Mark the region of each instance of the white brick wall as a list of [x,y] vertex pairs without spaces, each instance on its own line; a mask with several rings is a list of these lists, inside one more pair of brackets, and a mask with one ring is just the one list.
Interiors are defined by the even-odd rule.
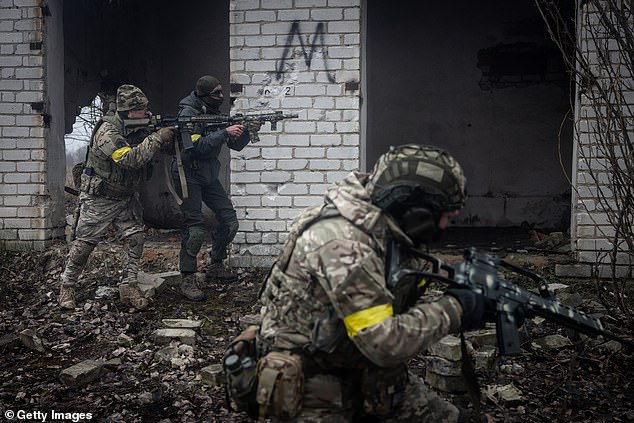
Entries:
[[31,248],[40,249],[54,236],[47,201],[42,196],[47,196],[46,179],[46,143],[42,110],[32,104],[45,102],[43,31],[43,20],[39,0],[1,0],[0,5],[0,93],[0,248],[19,249]]
[[321,203],[326,187],[359,167],[359,90],[346,91],[345,82],[360,82],[360,0],[232,0],[230,9],[231,83],[242,84],[241,91],[232,93],[236,98],[233,112],[253,113],[275,110],[298,114],[300,118],[278,123],[278,131],[271,131],[268,123],[262,127],[260,144],[251,144],[241,152],[232,152],[231,196],[241,220],[240,230],[234,241],[231,257],[232,264],[240,266],[269,266],[279,252],[293,218],[304,208]]
[[[610,182],[612,167],[604,157],[601,149],[597,148],[597,114],[604,115],[606,107],[599,109],[591,105],[590,99],[581,93],[576,106],[575,115],[575,132],[576,150],[573,159],[573,196],[571,230],[573,248],[581,265],[586,267],[583,273],[588,275],[590,267],[598,263],[603,263],[599,268],[600,275],[609,276],[609,258],[606,254],[613,246],[615,230],[604,207],[606,203],[614,206]],[[596,14],[586,10],[583,19],[584,25],[580,31],[580,44],[586,59],[592,67],[593,73],[598,76],[600,83],[605,80],[606,68],[600,64],[598,53],[599,49],[609,53],[611,60],[616,60],[614,69],[618,69],[618,62],[623,55],[618,54],[616,41],[602,37],[594,38],[590,33],[588,23],[596,30],[600,28]],[[623,98],[628,105],[634,106],[634,82],[630,76],[622,80]],[[623,276],[632,258],[630,251],[623,247],[617,257],[616,263],[621,265],[617,271],[617,276]],[[634,126],[626,130],[631,133],[634,131]],[[606,196],[606,200],[600,199]]]

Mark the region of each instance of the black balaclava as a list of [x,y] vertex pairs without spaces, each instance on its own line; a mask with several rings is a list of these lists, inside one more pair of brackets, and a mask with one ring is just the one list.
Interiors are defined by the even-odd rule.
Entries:
[[218,112],[220,107],[223,102],[223,98],[213,98],[209,95],[220,85],[220,81],[216,78],[212,76],[208,75],[204,75],[198,79],[195,89],[195,95],[202,100],[205,105],[207,109],[213,112]]

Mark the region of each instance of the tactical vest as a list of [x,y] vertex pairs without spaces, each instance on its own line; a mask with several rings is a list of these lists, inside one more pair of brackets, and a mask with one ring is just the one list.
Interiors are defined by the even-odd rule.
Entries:
[[[307,210],[294,222],[280,253],[272,267],[260,292],[260,298],[262,305],[273,315],[277,315],[272,319],[283,321],[283,324],[293,329],[298,333],[310,338],[310,345],[303,345],[303,351],[319,361],[323,353],[329,354],[338,351],[338,358],[345,355],[356,358],[358,366],[364,366],[365,360],[347,337],[342,321],[332,314],[320,316],[307,314],[308,310],[301,310],[301,298],[305,298],[304,287],[297,284],[288,285],[288,278],[286,274],[297,241],[304,231],[323,219],[340,217],[340,213],[333,204],[325,204]],[[401,290],[407,288],[406,292],[409,296],[409,284],[395,288],[388,288],[394,296],[394,309],[404,313],[410,304],[405,301],[411,297],[402,295]],[[288,303],[283,312],[278,312],[280,305],[278,298],[285,298]],[[316,333],[312,329],[317,319],[320,330]],[[267,343],[271,341],[260,337],[261,342]],[[336,358],[328,356],[328,360]],[[275,346],[268,345],[269,349]]]
[[[307,337],[308,344],[303,346],[297,345],[289,350],[297,354],[302,354],[307,367],[318,367],[316,372],[334,365],[354,367],[363,366],[365,361],[352,342],[346,336],[345,328],[342,321],[334,313],[331,309],[325,314],[314,315],[302,308],[302,304],[311,300],[306,298],[305,286],[291,285],[283,282],[287,277],[285,273],[289,264],[297,241],[301,234],[314,224],[324,219],[340,217],[339,211],[331,204],[325,204],[307,210],[295,221],[283,246],[281,252],[272,267],[260,294],[262,305],[275,315],[275,319],[302,335]],[[280,345],[270,345],[271,340],[258,335],[260,348],[264,351],[276,350]],[[283,305],[278,301],[282,299],[289,300],[288,304]],[[320,329],[317,335],[314,330],[316,324]]]
[[[125,198],[133,195],[137,187],[144,182],[145,173],[148,169],[148,165],[139,169],[129,169],[118,165],[113,161],[112,157],[94,146],[96,134],[104,122],[110,123],[123,133],[122,122],[115,116],[104,116],[95,126],[91,135],[91,142],[88,149],[84,172],[82,176],[81,191],[94,195],[115,198]],[[148,135],[147,131],[136,131],[126,137],[127,145],[139,145]],[[120,148],[125,146],[116,146]]]

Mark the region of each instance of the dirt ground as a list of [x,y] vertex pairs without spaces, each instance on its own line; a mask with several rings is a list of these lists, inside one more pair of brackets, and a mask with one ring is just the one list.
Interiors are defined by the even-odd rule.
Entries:
[[[78,294],[80,308],[70,312],[59,310],[56,303],[58,282],[67,248],[63,243],[43,253],[0,253],[0,408],[5,416],[6,411],[92,413],[92,421],[117,422],[247,422],[246,415],[228,410],[223,387],[202,384],[200,370],[206,366],[218,363],[229,340],[241,330],[240,317],[258,312],[257,294],[267,269],[238,269],[239,281],[231,285],[212,284],[204,287],[210,298],[202,303],[186,302],[171,288],[154,298],[148,310],[134,313],[122,307],[115,295],[95,297],[98,287],[116,287],[120,272],[117,265],[122,254],[117,245],[108,243],[99,247],[92,255]],[[522,394],[508,401],[483,393],[481,400],[481,422],[617,422],[634,421],[634,355],[613,342],[583,339],[574,346],[546,349],[536,347],[532,340],[551,334],[571,335],[558,325],[530,320],[522,328],[523,352],[520,356],[498,358],[489,368],[476,374],[483,392],[490,386],[512,384]],[[628,335],[589,294],[592,290],[587,282],[553,277],[554,264],[571,260],[565,252],[544,251],[534,247],[534,240],[524,232],[502,242],[497,238],[476,237],[472,234],[455,235],[432,251],[447,260],[458,260],[463,247],[471,243],[494,251],[498,255],[550,278],[550,282],[558,282],[573,286],[572,292],[583,294],[576,307],[599,315],[611,330]],[[185,348],[176,360],[166,361],[157,352],[165,346],[156,345],[150,336],[164,318],[184,318],[204,321],[193,349]],[[151,233],[142,264],[145,272],[177,270],[178,233]],[[60,380],[60,371],[86,359],[118,360],[97,380],[78,388],[67,388]],[[24,329],[32,329],[43,342],[44,352],[27,348],[17,337]],[[411,364],[415,372],[424,375],[424,361],[417,358]],[[131,344],[121,345],[116,341],[122,333],[132,338]],[[465,398],[442,393],[449,400],[463,402]]]

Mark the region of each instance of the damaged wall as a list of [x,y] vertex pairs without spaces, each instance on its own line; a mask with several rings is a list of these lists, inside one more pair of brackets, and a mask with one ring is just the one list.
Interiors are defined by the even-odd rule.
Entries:
[[408,4],[407,13],[388,2],[368,2],[367,83],[367,163],[371,164],[391,145],[409,142],[428,143],[443,146],[459,159],[467,175],[469,199],[458,224],[485,226],[518,226],[523,223],[542,228],[567,229],[570,215],[570,188],[563,171],[570,172],[572,134],[571,121],[563,122],[562,145],[558,145],[558,132],[570,107],[567,89],[568,79],[532,1],[511,2],[497,0],[482,2],[463,1],[448,3],[441,2]]
[[[42,6],[39,0],[5,0],[0,3],[0,179],[0,236],[3,248],[42,248],[63,235],[64,131],[69,129],[80,106],[88,104],[98,92],[113,92],[120,83],[136,83],[148,94],[154,113],[174,114],[178,100],[189,92],[199,75],[209,73],[222,79],[226,98],[237,97],[233,112],[281,110],[298,113],[300,118],[280,124],[277,132],[264,125],[260,144],[248,146],[243,152],[233,153],[231,193],[242,223],[232,252],[234,265],[268,265],[286,237],[292,219],[305,207],[320,203],[326,187],[353,170],[369,168],[388,145],[412,141],[434,143],[447,147],[464,165],[469,181],[470,201],[460,223],[466,225],[531,225],[566,229],[570,210],[568,187],[559,162],[571,169],[571,125],[564,124],[559,146],[558,133],[568,107],[567,80],[556,62],[530,2],[461,2],[457,4],[408,4],[407,12],[388,3],[351,0],[192,1],[184,8],[167,1],[51,0]],[[574,245],[584,260],[596,258],[602,216],[574,210]],[[156,163],[156,184],[145,190],[147,220],[166,221],[178,214],[165,188],[160,163]],[[223,181],[229,187],[228,153],[225,149]],[[591,197],[575,199],[587,205]]]
[[280,123],[277,131],[271,131],[268,123],[262,128],[260,144],[250,144],[241,152],[232,152],[232,199],[238,212],[240,228],[235,240],[231,260],[234,265],[268,265],[273,261],[287,235],[294,217],[304,208],[322,203],[326,187],[359,167],[359,128],[360,31],[361,25],[360,0],[294,0],[262,1],[259,8],[256,1],[232,0],[231,5],[231,79],[237,98],[234,111],[255,113],[264,110],[281,110],[298,114],[300,118]]
[[58,1],[41,8],[37,0],[8,0],[1,3],[0,10],[0,67],[2,73],[0,83],[0,179],[0,247],[10,249],[30,249],[41,250],[47,247],[53,239],[63,236],[65,223],[64,219],[63,178],[64,173],[63,114],[63,94],[55,78],[61,75],[62,63],[56,52],[60,51],[62,38],[59,30],[63,24]]

